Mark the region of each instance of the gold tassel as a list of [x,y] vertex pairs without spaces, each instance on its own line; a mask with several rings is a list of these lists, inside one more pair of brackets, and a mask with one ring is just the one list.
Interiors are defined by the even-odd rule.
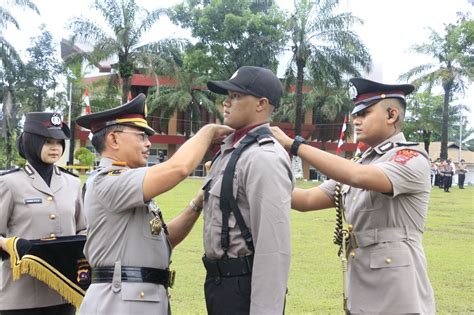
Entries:
[[79,309],[85,294],[84,290],[68,279],[45,261],[38,257],[31,255],[26,255],[20,259],[19,255],[16,248],[17,237],[12,237],[7,239],[6,246],[6,250],[10,256],[10,264],[11,264],[13,280],[18,280],[22,274],[27,274],[41,281],[57,292],[69,302]]
[[24,258],[20,262],[20,266],[21,274],[28,274],[33,277],[41,281],[57,292],[69,302],[79,309],[83,299],[84,295],[80,293],[73,289],[65,283],[47,268],[38,262],[28,257]]

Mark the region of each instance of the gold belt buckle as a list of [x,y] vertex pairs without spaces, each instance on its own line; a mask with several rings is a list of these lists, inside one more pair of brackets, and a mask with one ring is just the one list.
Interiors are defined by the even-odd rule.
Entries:
[[176,271],[174,270],[169,270],[168,287],[171,288],[173,287],[175,281]]

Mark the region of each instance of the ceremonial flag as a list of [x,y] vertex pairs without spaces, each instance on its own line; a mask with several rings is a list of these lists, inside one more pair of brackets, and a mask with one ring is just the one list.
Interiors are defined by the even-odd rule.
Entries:
[[11,237],[6,239],[7,243],[4,252],[0,251],[2,255],[2,259],[9,257],[13,280],[17,280],[25,274],[29,275],[45,283],[78,309],[89,286],[91,281],[90,272],[90,267],[83,253],[83,249],[86,239],[86,235],[73,235],[46,239],[28,240],[16,237]]
[[90,114],[91,112],[90,102],[89,97],[88,88],[86,87],[84,96],[83,103],[85,106],[85,114]]
[[338,146],[336,150],[336,154],[337,156],[340,152],[342,148],[342,146],[344,142],[344,136],[347,126],[347,115],[345,115],[340,136],[339,143],[338,141]]

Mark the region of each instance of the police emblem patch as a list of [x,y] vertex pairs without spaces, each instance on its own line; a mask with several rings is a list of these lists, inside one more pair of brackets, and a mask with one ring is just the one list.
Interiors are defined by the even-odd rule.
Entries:
[[61,126],[61,119],[59,115],[60,114],[54,113],[51,117],[50,121],[53,126],[57,127]]
[[414,157],[415,157],[419,156],[419,152],[411,150],[405,150],[407,149],[398,151],[394,157],[392,157],[390,161],[393,161],[400,164],[405,164],[411,159]]

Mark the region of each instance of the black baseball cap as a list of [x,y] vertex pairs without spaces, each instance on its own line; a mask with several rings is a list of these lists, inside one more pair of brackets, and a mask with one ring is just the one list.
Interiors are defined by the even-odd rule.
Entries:
[[154,135],[156,132],[148,124],[146,119],[147,113],[147,108],[145,102],[146,97],[143,93],[139,93],[135,98],[120,106],[100,112],[84,115],[78,118],[75,122],[80,126],[90,130],[93,134],[107,127],[114,125],[126,125],[138,128],[150,135]]
[[31,112],[26,114],[26,117],[23,131],[34,134],[49,138],[60,140],[69,139],[71,134],[70,130],[67,124],[62,121],[61,117],[58,113],[48,112]]
[[361,78],[353,78],[349,80],[349,93],[350,97],[353,101],[355,106],[351,114],[355,114],[375,104],[384,99],[393,98],[401,99],[404,105],[406,105],[404,97],[414,91],[414,86],[410,84],[401,84],[397,85],[393,84],[384,84]]
[[233,74],[229,80],[225,81],[210,81],[206,84],[209,90],[218,94],[228,95],[228,90],[258,97],[266,97],[272,106],[279,107],[281,97],[283,93],[283,89],[280,81],[276,75],[270,70],[266,68],[251,66],[242,66]]

